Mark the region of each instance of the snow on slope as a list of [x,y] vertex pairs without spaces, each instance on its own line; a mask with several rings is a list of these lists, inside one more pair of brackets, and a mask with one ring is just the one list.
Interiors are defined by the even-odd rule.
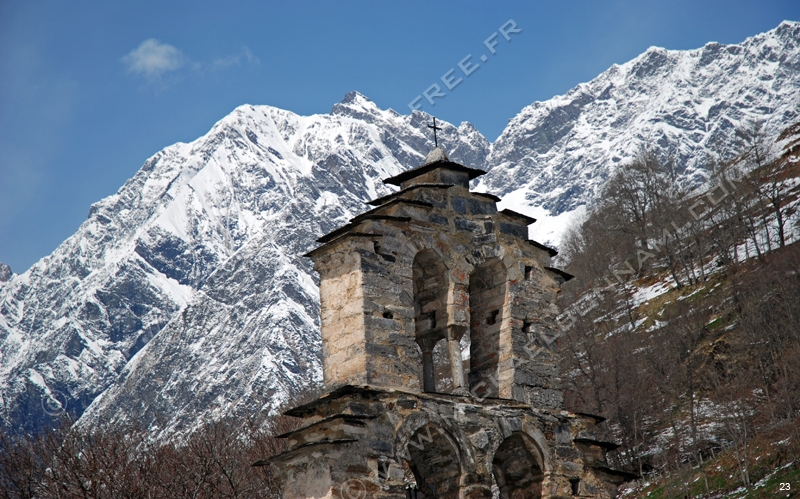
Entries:
[[[353,92],[325,115],[301,116],[268,106],[240,106],[192,144],[176,144],[156,154],[115,194],[92,206],[88,220],[62,246],[21,275],[0,284],[0,425],[4,430],[31,431],[65,410],[83,416],[80,425],[135,420],[166,436],[189,429],[205,419],[274,408],[320,377],[317,290],[309,262],[300,257],[318,236],[335,228],[365,208],[362,202],[389,192],[379,180],[419,164],[432,146],[426,114],[398,115]],[[762,116],[773,134],[798,119],[800,24],[783,22],[777,29],[728,47],[713,43],[695,51],[652,50],[551,101],[533,103],[514,118],[492,148],[473,126],[443,124],[442,142],[453,160],[490,171],[480,182],[481,189],[504,195],[505,205],[540,218],[531,231],[539,239],[556,243],[568,220],[590,206],[613,167],[630,158],[641,143],[665,148],[685,170],[685,181],[697,185],[705,180],[703,154],[717,147],[732,149],[735,125]]]
[[701,186],[707,179],[708,156],[718,152],[729,158],[736,150],[735,128],[749,121],[763,120],[768,136],[776,137],[784,128],[800,119],[800,22],[784,22],[776,28],[735,45],[708,44],[697,50],[675,51],[652,47],[632,61],[612,67],[594,79],[546,102],[534,102],[513,118],[493,146],[489,157],[490,173],[481,179],[478,189],[504,196],[504,206],[538,217],[540,222],[532,227],[531,236],[557,246],[566,226],[596,200],[605,181],[618,165],[630,160],[641,146],[661,151],[664,159],[673,158],[688,186]]
[[[300,257],[317,238],[366,208],[364,201],[389,192],[380,180],[421,162],[432,144],[424,124],[431,119],[420,112],[407,117],[380,109],[360,94],[351,93],[327,115],[301,116],[268,106],[241,106],[192,143],[171,145],[148,160],[139,172],[115,194],[92,206],[88,220],[53,253],[0,287],[0,413],[4,427],[29,432],[65,410],[79,416],[108,386],[114,387],[95,403],[87,418],[154,420],[166,418],[175,429],[187,421],[241,408],[273,407],[320,377],[317,292],[309,263]],[[459,129],[444,123],[443,140],[456,158],[470,165],[484,162],[490,144],[466,122]]]

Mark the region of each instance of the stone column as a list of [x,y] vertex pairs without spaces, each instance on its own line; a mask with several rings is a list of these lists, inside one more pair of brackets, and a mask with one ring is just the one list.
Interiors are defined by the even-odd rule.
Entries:
[[434,372],[433,351],[434,345],[436,344],[425,338],[423,338],[417,342],[420,346],[422,351],[423,385],[423,392],[435,392],[436,389]]
[[464,391],[464,377],[462,351],[460,345],[460,339],[463,334],[463,327],[451,325],[447,327],[447,337],[454,392],[459,391]]

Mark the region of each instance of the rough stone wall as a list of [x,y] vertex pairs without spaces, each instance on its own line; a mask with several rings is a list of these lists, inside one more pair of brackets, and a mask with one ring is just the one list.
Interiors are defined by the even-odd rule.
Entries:
[[[548,407],[558,407],[561,401],[554,359],[541,353],[535,341],[542,332],[555,331],[555,299],[559,284],[544,268],[551,263],[548,252],[527,242],[527,220],[516,215],[497,211],[494,200],[486,195],[471,193],[461,185],[417,185],[369,213],[349,230],[312,253],[324,289],[330,279],[332,292],[321,292],[323,314],[323,342],[327,351],[349,352],[348,365],[364,366],[363,382],[376,386],[433,391],[425,385],[423,369],[426,354],[442,339],[447,341],[456,365],[468,354],[460,351],[459,341],[467,333],[474,344],[470,349],[476,356],[476,371],[465,375],[462,368],[453,368],[454,383],[465,391],[477,388],[477,396],[496,396],[528,402],[534,400]],[[419,300],[414,287],[414,264],[424,252],[445,268],[435,299]],[[355,270],[363,302],[361,323],[351,314],[351,295],[345,287],[342,267],[353,269],[348,258],[360,261]],[[331,389],[355,382],[333,367],[324,371],[326,388]],[[487,289],[472,295],[469,287],[479,281],[491,281]],[[352,340],[364,337],[362,349],[352,348]]]
[[336,252],[329,257],[330,271],[326,273],[326,278],[320,282],[321,320],[321,333],[323,340],[323,375],[325,379],[339,380],[344,384],[366,384],[365,327],[363,309],[364,304],[360,255],[355,252]]
[[[284,499],[331,498],[353,499],[418,497],[448,499],[507,498],[612,497],[626,475],[607,468],[605,452],[615,445],[598,441],[593,430],[595,419],[562,411],[562,394],[557,368],[556,294],[566,274],[549,267],[553,251],[527,239],[527,227],[534,219],[509,211],[498,212],[494,195],[468,192],[469,179],[481,172],[443,161],[389,179],[402,190],[370,203],[378,207],[353,219],[348,225],[320,239],[323,245],[309,254],[320,274],[324,378],[328,395],[286,413],[304,419],[304,427],[286,434],[290,449],[269,461],[284,485]],[[448,393],[433,393],[447,385]],[[406,494],[413,489],[422,495]]]
[[[286,485],[283,494],[284,499],[323,497],[350,499],[381,498],[406,498],[406,490],[413,483],[426,498],[492,498],[493,485],[503,498],[572,497],[575,489],[581,497],[611,498],[622,478],[607,474],[604,450],[592,441],[594,420],[562,411],[533,411],[528,405],[488,399],[482,402],[444,395],[348,387],[314,403],[291,410],[290,414],[305,418],[307,426],[286,435],[291,450],[269,461]],[[587,445],[595,448],[594,452],[584,452]],[[403,470],[411,468],[412,475]]]
[[518,363],[514,373],[514,393],[511,398],[525,402],[535,407],[560,408],[564,405],[558,366],[557,339],[559,335],[556,319],[558,311],[555,301],[558,288],[549,272],[538,266],[531,266],[523,280],[513,281],[510,301],[514,356],[526,360]]

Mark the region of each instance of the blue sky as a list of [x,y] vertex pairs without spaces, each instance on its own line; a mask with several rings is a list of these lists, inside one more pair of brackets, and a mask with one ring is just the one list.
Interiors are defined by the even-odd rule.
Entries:
[[[614,63],[624,63],[653,45],[674,49],[697,48],[709,41],[734,43],[777,26],[783,19],[800,19],[800,4],[795,0],[716,1],[466,2],[325,2],[178,1],[60,2],[0,0],[0,260],[20,274],[78,229],[92,203],[115,192],[153,153],[175,142],[193,140],[208,131],[212,125],[240,104],[269,104],[301,114],[325,113],[349,91],[358,90],[382,107],[408,113],[408,104],[471,53],[479,68],[431,106],[423,97],[421,109],[456,124],[468,120],[493,141],[509,120],[527,104],[552,97],[596,76]],[[483,42],[511,19],[521,32],[494,37],[496,54],[489,54]],[[484,64],[478,58],[491,55]]]

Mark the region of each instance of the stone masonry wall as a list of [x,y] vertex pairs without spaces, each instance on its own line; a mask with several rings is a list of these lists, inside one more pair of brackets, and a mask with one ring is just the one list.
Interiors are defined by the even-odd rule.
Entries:
[[[311,404],[294,409],[289,414],[305,418],[308,426],[286,434],[291,450],[269,461],[286,485],[283,494],[284,499],[319,497],[349,499],[405,498],[407,487],[416,487],[427,497],[474,499],[492,498],[492,487],[505,486],[503,497],[591,497],[603,499],[612,497],[621,478],[607,473],[604,450],[594,444],[594,452],[584,452],[594,434],[594,420],[561,411],[532,411],[528,405],[488,399],[480,402],[439,394],[418,394],[393,390],[373,390],[368,388],[348,387]],[[503,484],[493,477],[510,477],[509,483]],[[529,483],[525,483],[521,471],[528,475]],[[520,461],[526,455],[529,462]]]
[[378,206],[319,240],[323,245],[309,253],[320,276],[324,385],[328,395],[286,413],[304,419],[302,428],[285,434],[290,450],[258,465],[273,465],[286,499],[325,498],[358,499],[387,498],[490,499],[589,497],[600,499],[613,498],[618,484],[632,476],[608,469],[605,453],[615,445],[598,441],[594,432],[595,418],[561,411],[563,398],[557,364],[556,294],[567,274],[549,267],[554,251],[526,238],[531,218],[506,210],[498,211],[493,195],[469,192],[469,180],[482,172],[448,162],[443,151],[434,149],[426,165],[387,180],[402,189],[370,203]]
[[323,340],[323,379],[339,380],[342,384],[366,384],[365,327],[363,309],[363,289],[360,257],[358,253],[338,252],[331,255],[329,260],[330,270],[320,284],[321,320],[321,333]]
[[[538,335],[555,330],[555,297],[559,286],[544,268],[551,262],[548,252],[527,242],[526,220],[509,213],[497,212],[494,201],[458,185],[410,189],[408,194],[374,210],[351,230],[312,254],[324,288],[330,279],[332,292],[321,292],[323,315],[323,342],[328,351],[348,351],[348,363],[365,367],[364,382],[378,386],[423,390],[423,338],[416,336],[413,270],[415,258],[422,251],[433,252],[446,268],[444,295],[448,303],[437,312],[435,342],[442,338],[460,340],[464,334],[469,334],[481,373],[472,373],[472,388],[480,384],[480,396],[490,395],[525,401],[536,400],[548,407],[558,407],[561,401],[553,357],[530,351]],[[342,279],[342,266],[354,269],[355,263],[345,263],[357,257],[362,300],[362,325],[352,314],[354,305]],[[492,268],[491,300],[485,302],[470,296],[470,281],[482,267]],[[325,384],[329,389],[353,383],[353,377],[325,368]],[[363,349],[351,349],[353,339],[364,337]],[[499,310],[492,325],[486,324],[486,314]],[[347,322],[327,324],[327,317],[347,319]],[[468,381],[462,383],[467,391],[471,388]],[[363,357],[356,361],[352,355]]]

